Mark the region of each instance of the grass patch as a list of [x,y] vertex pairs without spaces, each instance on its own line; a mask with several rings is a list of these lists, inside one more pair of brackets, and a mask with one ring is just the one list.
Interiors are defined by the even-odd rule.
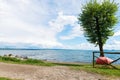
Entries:
[[85,66],[83,64],[79,64],[69,63],[53,63],[54,65],[65,66],[70,66],[68,67],[75,66],[73,67]]
[[118,69],[119,67],[119,70],[115,69],[112,69],[108,67],[104,66],[102,66],[94,68],[93,67],[92,65],[87,63],[85,64],[86,63],[76,64],[62,63],[54,63],[54,64],[62,66],[68,66],[72,69],[77,70],[81,70],[91,73],[97,73],[103,75],[114,77],[120,77],[120,65],[115,65]]
[[19,80],[17,79],[13,79],[2,77],[0,77],[0,80]]
[[28,59],[26,60],[22,60],[21,63],[24,64],[28,64],[41,66],[53,66],[55,65],[49,62],[46,62],[41,60],[33,59]]
[[89,64],[85,64],[81,66],[71,66],[72,69],[79,70],[83,70],[87,72],[93,73],[97,73],[103,75],[105,75],[113,77],[120,77],[120,70],[120,66],[116,66],[119,68],[119,70],[115,69],[113,69],[105,67],[101,67],[93,68],[93,66]]
[[34,59],[32,59],[28,58],[30,59],[20,60],[22,59],[12,57],[0,56],[0,61],[3,62],[10,63],[23,64],[28,64],[32,65],[45,66],[53,66],[54,64],[40,60]]
[[5,77],[0,77],[0,80],[11,80],[13,79],[3,78]]
[[13,57],[4,57],[0,56],[0,61],[7,62],[19,62],[17,63],[21,62],[21,60]]

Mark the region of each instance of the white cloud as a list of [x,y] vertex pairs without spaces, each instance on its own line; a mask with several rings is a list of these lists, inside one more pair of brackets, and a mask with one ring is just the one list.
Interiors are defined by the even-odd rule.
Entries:
[[[14,19],[15,20],[12,20],[8,22],[7,23],[7,24],[0,25],[4,27],[0,27],[1,28],[0,32],[3,34],[1,36],[3,37],[0,37],[0,41],[2,41],[12,43],[17,43],[21,42],[26,43],[31,43],[43,45],[43,47],[46,46],[46,47],[50,46],[48,47],[57,46],[63,45],[61,43],[57,42],[57,41],[56,37],[55,39],[56,33],[50,29],[46,27],[42,26],[43,27],[39,26],[33,27],[35,26],[33,26],[20,21],[18,21]],[[9,27],[7,26],[10,25]]]
[[82,3],[83,5],[85,0],[62,0],[60,1],[56,0],[52,0],[53,4],[54,2],[56,6],[55,5],[56,9],[53,10],[55,10],[59,12],[59,11],[63,11],[65,14],[70,15],[74,15],[72,14],[77,15],[78,15],[81,10],[80,7],[81,9]]
[[68,24],[72,26],[76,23],[77,19],[75,16],[68,15],[64,15],[63,12],[59,12],[58,15],[58,17],[57,18],[50,21],[49,24],[51,26],[53,30],[57,32],[62,32],[60,31],[64,30],[65,25],[69,25]]
[[98,46],[96,48],[94,44],[86,43],[80,43],[82,44],[78,45],[78,50],[80,46],[80,49],[87,50],[98,50],[99,49]]
[[[64,26],[68,25],[72,26],[72,30],[66,35],[65,35],[58,37],[62,40],[74,39],[75,37],[79,37],[83,35],[83,33],[82,29],[77,22],[77,17],[81,10],[81,5],[84,4],[85,0],[60,0],[62,1],[54,0],[0,0],[0,44],[2,44],[1,47],[4,46],[18,47],[22,48],[23,47],[32,47],[52,48],[56,47],[65,48],[84,49],[86,46],[88,49],[92,46],[90,44],[86,43],[82,43],[79,45],[75,45],[69,46],[71,45],[65,45],[59,42],[56,36],[57,36],[57,34],[62,32],[62,31],[67,28]],[[120,34],[119,30],[115,35],[120,35]],[[61,11],[63,12],[60,12]]]
[[[57,32],[56,34],[49,26],[45,26],[44,24],[35,25],[35,24],[30,22],[29,20],[31,20],[35,22],[38,21],[37,17],[42,18],[41,14],[44,14],[45,12],[40,14],[39,13],[40,17],[35,15],[36,11],[32,11],[35,10],[37,10],[38,8],[40,9],[39,7],[34,4],[33,4],[29,1],[31,3],[28,3],[28,1],[24,2],[24,0],[20,1],[21,0],[12,0],[13,3],[11,3],[6,0],[1,0],[0,7],[1,11],[0,20],[0,42],[5,42],[10,44],[10,46],[12,42],[12,44],[19,43],[27,43],[36,44],[40,45],[40,47],[42,46],[44,48],[51,48],[55,46],[62,46],[62,44],[57,41],[56,36]],[[34,16],[37,20],[34,21]],[[28,7],[32,8],[32,10],[30,9],[28,9]],[[15,3],[17,4],[13,5],[11,4]],[[41,22],[44,19],[40,19]],[[38,9],[38,14],[40,11]],[[26,16],[25,18],[23,17]]]
[[112,44],[116,44],[115,45],[117,44],[120,45],[120,41],[116,40],[114,40],[113,39]]
[[78,22],[78,21],[76,16],[70,15],[64,15],[63,12],[59,12],[58,15],[59,16],[55,19],[49,22],[49,24],[52,28],[54,31],[58,32],[62,32],[65,28],[66,25],[69,25],[73,27],[70,33],[66,36],[61,36],[60,39],[65,40],[69,39],[73,39],[73,38],[81,36],[83,34],[82,27],[81,28],[77,22]]
[[[70,12],[75,12],[75,15],[78,11],[79,13],[79,5],[76,5],[77,0],[67,1],[62,1],[58,3],[56,0],[52,1],[55,6],[56,4],[56,7],[48,3],[50,1],[40,1],[34,0],[36,1],[30,0],[10,0],[12,1],[4,0],[0,0],[0,33],[0,42],[3,42],[10,45],[20,43],[37,44],[45,48],[51,48],[57,46],[63,47],[63,44],[57,41],[56,35],[60,32],[66,28],[63,27],[68,24],[72,26],[75,26],[72,30],[70,34],[70,35],[72,34],[71,38],[77,37],[79,33],[78,28],[76,23],[77,19],[76,16],[71,15],[64,15],[63,12],[59,12],[61,10],[65,12],[67,14],[67,13],[69,9],[69,13],[71,14]],[[58,11],[58,16],[56,19],[52,19],[52,17],[56,17],[53,15],[57,14]],[[68,5],[69,2],[71,5],[71,6],[64,8],[64,6]],[[49,21],[49,25],[46,25],[48,21]],[[75,8],[74,11],[73,10],[73,8]]]
[[82,27],[78,24],[74,25],[71,32],[66,36],[61,36],[60,39],[65,40],[74,39],[75,37],[79,37],[83,36],[83,31]]
[[95,45],[91,44],[87,42],[88,43],[82,43],[75,45],[72,46],[68,45],[64,45],[63,48],[66,49],[74,49],[87,50],[98,50],[98,47],[95,47]]
[[116,31],[118,32],[115,32],[114,36],[120,36],[120,31]]
[[[95,45],[87,42],[83,43],[82,43],[75,45],[71,46],[69,45],[65,45],[61,48],[66,49],[74,49],[87,50],[99,50],[99,46],[95,47]],[[114,40],[113,40],[111,44],[105,44],[103,47],[104,50],[120,50],[120,41]]]
[[105,44],[104,48],[105,46],[105,49],[112,50],[120,50],[120,41],[116,40],[113,40],[111,44]]
[[[85,43],[82,43],[75,45],[72,46],[66,45],[62,48],[69,49],[74,49],[87,50],[99,50],[99,46],[95,47],[95,45],[87,42],[83,42]],[[120,50],[120,41],[116,40],[114,40],[110,43],[106,44],[103,46],[104,50]]]

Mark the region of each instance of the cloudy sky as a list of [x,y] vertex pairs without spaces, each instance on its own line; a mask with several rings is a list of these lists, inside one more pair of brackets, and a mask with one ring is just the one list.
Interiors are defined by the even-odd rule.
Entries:
[[[78,15],[81,11],[81,7],[87,2],[84,0],[0,0],[0,48],[38,48],[57,49],[98,49],[98,47],[94,47],[94,45],[87,42],[86,39],[83,34],[82,27],[78,24],[78,20],[77,19]],[[104,49],[116,49],[120,50],[120,21],[115,27],[114,33],[115,32],[114,36],[109,38],[109,39],[104,47]],[[116,15],[119,19],[120,17],[120,8]],[[120,0],[115,0],[115,2],[120,3]]]

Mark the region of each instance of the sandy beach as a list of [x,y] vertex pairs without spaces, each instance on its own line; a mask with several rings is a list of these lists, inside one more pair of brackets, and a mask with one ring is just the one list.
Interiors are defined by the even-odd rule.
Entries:
[[51,67],[39,66],[26,65],[16,64],[0,63],[0,77],[6,77],[15,79],[30,80],[120,80],[120,79],[112,79],[108,77],[103,76],[98,74],[85,72],[86,71],[80,71],[72,70],[68,67],[62,66],[55,66]]

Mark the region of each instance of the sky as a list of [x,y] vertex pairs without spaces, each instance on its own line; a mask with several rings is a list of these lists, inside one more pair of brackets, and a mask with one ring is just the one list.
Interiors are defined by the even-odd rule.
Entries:
[[[0,48],[20,48],[39,49],[72,49],[91,50],[96,50],[100,48],[96,47],[95,46],[95,45],[88,42],[84,36],[83,33],[84,33],[82,28],[83,27],[78,24],[78,20],[77,18],[79,14],[80,13],[81,13],[82,6],[87,2],[90,0],[0,0]],[[120,8],[119,6],[119,10],[116,14],[117,18],[118,16],[119,21],[115,26],[114,32],[115,32],[114,36],[113,36],[109,38],[104,46],[104,49],[115,50],[120,50]],[[120,4],[120,0],[115,0],[115,2]],[[100,1],[102,0],[98,0]]]

